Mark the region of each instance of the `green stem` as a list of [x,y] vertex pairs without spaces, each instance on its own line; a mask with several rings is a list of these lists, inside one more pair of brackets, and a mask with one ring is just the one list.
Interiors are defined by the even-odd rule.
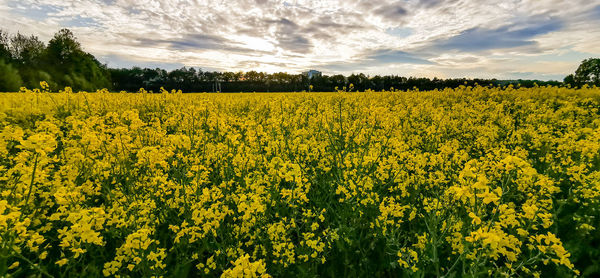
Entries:
[[42,274],[53,278],[54,276],[50,274],[46,271],[41,268],[36,264],[31,261],[21,254],[15,251],[14,247],[11,246],[11,250],[20,258],[28,263],[34,268],[36,269]]
[[30,196],[32,191],[35,177],[35,173],[37,168],[38,162],[39,153],[36,152],[34,165],[30,183],[29,190],[25,200],[25,205],[27,205],[29,201]]

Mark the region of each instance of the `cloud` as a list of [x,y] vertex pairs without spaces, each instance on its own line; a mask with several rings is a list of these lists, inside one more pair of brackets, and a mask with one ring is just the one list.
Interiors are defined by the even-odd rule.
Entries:
[[408,14],[408,11],[403,7],[399,4],[395,3],[397,4],[385,5],[384,5],[374,10],[374,13],[388,20],[398,20]]
[[362,25],[364,19],[360,15],[354,14],[356,15],[347,15],[346,18],[354,17],[351,23],[340,23],[338,18],[333,15],[322,15],[313,19],[304,26],[302,28],[300,32],[307,34],[314,38],[322,40],[329,40],[338,38],[341,36],[350,34],[355,32],[359,32],[367,29],[366,26]]
[[559,30],[563,27],[562,21],[555,19],[550,19],[545,21],[526,24],[512,24],[493,29],[480,28],[478,27],[469,29],[462,32],[458,35],[445,39],[434,41],[432,49],[437,51],[456,50],[466,52],[473,52],[496,49],[501,49],[537,45],[533,39],[537,36],[542,35]]
[[0,0],[0,26],[11,33],[35,34],[47,41],[55,31],[67,26],[75,33],[85,50],[97,56],[102,61],[120,65],[139,64],[174,66],[182,65],[227,70],[255,70],[299,72],[314,67],[335,72],[359,72],[383,74],[400,74],[453,76],[457,74],[477,74],[494,77],[507,76],[507,72],[542,78],[568,74],[581,60],[573,55],[561,56],[562,67],[548,67],[552,58],[569,51],[576,51],[591,57],[600,55],[600,4],[584,0],[525,0],[519,1],[467,0],[244,0],[232,1],[210,0],[195,1],[193,5],[183,0],[138,1],[134,0]]
[[427,60],[418,57],[413,54],[398,50],[386,49],[381,49],[375,51],[371,54],[366,57],[368,60],[372,60],[374,63],[381,64],[386,64],[390,63],[397,64],[435,64]]
[[168,70],[178,69],[183,67],[185,65],[182,63],[176,63],[154,62],[150,62],[141,60],[137,60],[131,59],[127,57],[123,57],[118,55],[105,55],[107,56],[97,57],[101,60],[107,61],[107,66],[115,68],[130,68],[136,66],[142,68],[160,68]]
[[187,34],[179,38],[154,39],[144,38],[137,39],[138,45],[146,47],[165,47],[173,50],[199,52],[207,50],[218,50],[227,52],[242,53],[249,55],[264,55],[266,52],[254,49],[243,47],[240,44],[228,39],[214,35],[196,34]]
[[273,25],[275,29],[274,33],[274,37],[279,47],[285,50],[297,53],[302,53],[304,54],[309,53],[312,47],[312,43],[310,41],[301,31],[301,27],[297,24],[286,18],[280,18],[282,19],[266,21],[268,25]]
[[434,65],[435,63],[423,58],[418,57],[417,55],[399,50],[387,49],[380,49],[376,50],[372,50],[361,54],[361,58],[356,58],[351,61],[337,61],[324,64],[316,65],[315,68],[320,68],[335,72],[350,72],[367,71],[371,68],[376,67],[387,67],[391,65],[401,65],[405,66],[410,65]]
[[431,8],[448,2],[448,0],[419,0],[418,2],[419,6],[425,7],[427,8]]

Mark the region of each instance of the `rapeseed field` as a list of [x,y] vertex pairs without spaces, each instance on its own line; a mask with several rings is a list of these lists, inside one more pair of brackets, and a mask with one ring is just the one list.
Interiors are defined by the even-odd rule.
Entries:
[[600,88],[535,87],[531,88],[464,87],[435,91],[414,91],[302,93],[183,94],[179,92],[146,93],[74,92],[68,88],[52,94],[42,82],[42,89],[0,94],[0,277],[317,277],[541,277],[594,276],[600,271]]

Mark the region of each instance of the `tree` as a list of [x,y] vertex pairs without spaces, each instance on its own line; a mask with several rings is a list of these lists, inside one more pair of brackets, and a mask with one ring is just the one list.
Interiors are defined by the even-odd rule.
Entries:
[[600,86],[600,58],[590,58],[583,61],[577,69],[573,78],[575,85],[581,86],[585,84],[592,85]]
[[18,91],[23,82],[20,76],[18,71],[9,64],[5,63],[4,61],[0,59],[0,92],[13,92]]
[[573,74],[570,74],[564,78],[563,83],[566,84],[571,85],[572,87],[576,86],[575,79]]
[[85,90],[89,91],[101,88],[107,88],[111,86],[110,75],[105,65],[103,65],[92,55],[83,51],[80,44],[76,39],[73,33],[68,29],[60,29],[49,42],[45,54],[45,69],[54,79],[56,85],[55,90],[66,86],[70,86],[75,90]]
[[10,39],[10,46],[9,50],[13,61],[20,65],[31,66],[37,64],[45,48],[44,43],[39,40],[36,36],[32,36],[28,37],[19,33]]
[[10,51],[10,47],[8,34],[4,31],[0,29],[0,60],[9,61],[13,58],[12,57]]
[[47,48],[48,56],[52,61],[57,62],[61,64],[66,64],[72,61],[75,55],[80,55],[82,51],[80,43],[76,39],[73,33],[68,29],[60,29],[49,42]]

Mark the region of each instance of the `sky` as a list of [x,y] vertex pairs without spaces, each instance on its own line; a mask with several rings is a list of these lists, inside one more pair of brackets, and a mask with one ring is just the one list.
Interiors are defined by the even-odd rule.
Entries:
[[110,67],[161,67],[169,70],[186,66],[212,71],[255,71],[299,73],[309,69],[321,70],[324,74],[348,74],[361,72],[370,75],[390,75],[448,78],[483,78],[561,80],[568,74],[573,73],[583,59],[600,56],[600,1],[578,0],[505,0],[501,1],[467,0],[369,0],[365,1],[337,0],[209,0],[199,1],[157,0],[153,1],[113,0],[0,0],[0,28],[11,33],[34,34],[46,42],[61,28],[71,29],[85,50]]

